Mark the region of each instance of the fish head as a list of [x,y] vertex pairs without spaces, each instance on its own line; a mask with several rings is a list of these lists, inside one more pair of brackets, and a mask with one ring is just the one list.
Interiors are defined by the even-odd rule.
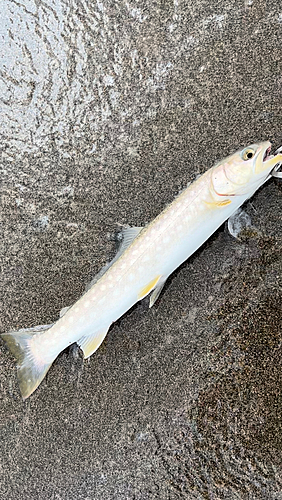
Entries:
[[271,155],[271,143],[266,141],[250,145],[243,149],[236,152],[220,162],[214,168],[212,174],[212,183],[215,193],[219,195],[242,195],[256,189],[265,182],[276,165],[282,162],[282,154]]

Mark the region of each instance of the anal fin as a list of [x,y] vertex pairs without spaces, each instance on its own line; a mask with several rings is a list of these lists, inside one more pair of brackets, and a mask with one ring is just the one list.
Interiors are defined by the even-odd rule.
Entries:
[[94,332],[92,335],[86,336],[81,337],[77,342],[84,354],[84,358],[87,358],[91,356],[99,347],[103,341],[108,331],[108,327],[106,330]]

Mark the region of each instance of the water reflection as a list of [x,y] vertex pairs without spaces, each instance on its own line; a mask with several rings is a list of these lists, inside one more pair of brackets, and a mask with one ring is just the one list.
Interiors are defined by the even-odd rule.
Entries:
[[[96,152],[99,141],[103,141],[104,123],[115,115],[118,119],[120,133],[125,132],[122,127],[124,122],[129,120],[132,127],[138,125],[137,112],[140,105],[140,97],[164,87],[165,81],[173,66],[169,58],[158,55],[156,50],[149,54],[142,41],[138,42],[141,33],[146,36],[149,24],[143,29],[143,24],[147,16],[129,5],[105,5],[101,2],[76,1],[68,2],[56,0],[39,3],[31,0],[20,3],[12,1],[3,2],[0,22],[1,42],[0,74],[1,116],[0,132],[7,150],[18,152],[35,151],[52,137],[58,147],[70,145],[74,146],[83,135],[86,124],[93,137],[93,143],[89,148],[90,152]],[[152,105],[148,113],[154,115],[154,105]],[[124,18],[119,18],[119,9],[123,11]],[[130,93],[130,102],[126,99]],[[122,40],[119,33],[123,33]]]

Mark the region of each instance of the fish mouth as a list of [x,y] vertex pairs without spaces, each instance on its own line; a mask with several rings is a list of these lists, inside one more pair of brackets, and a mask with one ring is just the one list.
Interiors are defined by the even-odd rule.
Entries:
[[271,151],[271,144],[266,150],[263,157],[263,162],[264,162],[271,158],[274,155],[270,155]]
[[[270,173],[272,176],[277,178],[282,179],[282,172],[280,171],[278,172],[282,164],[282,146],[275,151],[275,152],[273,156],[276,160],[278,160],[275,166],[271,172]],[[280,158],[275,158],[278,156]]]
[[281,160],[282,146],[277,149],[271,156],[270,152],[271,154],[271,144],[266,150],[263,157],[263,162],[267,161],[276,157],[277,156],[278,156],[277,160],[280,164]]
[[260,143],[260,146],[257,157],[257,160],[255,164],[255,174],[262,174],[267,172],[271,175],[275,175],[276,172],[279,168],[282,161],[282,147],[277,149],[274,154],[271,154],[271,142]]

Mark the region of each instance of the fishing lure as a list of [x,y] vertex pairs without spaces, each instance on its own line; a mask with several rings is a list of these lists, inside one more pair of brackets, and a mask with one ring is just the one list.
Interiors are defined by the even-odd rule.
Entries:
[[38,386],[59,353],[74,342],[78,343],[86,359],[95,352],[105,337],[110,326],[138,301],[150,294],[150,308],[159,296],[168,276],[209,238],[223,222],[231,217],[245,201],[249,199],[261,185],[269,179],[271,175],[282,176],[277,171],[282,160],[281,147],[274,156],[270,154],[271,148],[270,141],[251,145],[221,161],[207,171],[191,184],[155,219],[145,227],[131,227],[123,229],[123,238],[120,250],[111,263],[99,273],[89,290],[72,306],[63,310],[59,319],[52,325],[46,325],[7,333],[2,336],[18,362],[18,381],[23,398],[29,397]]

